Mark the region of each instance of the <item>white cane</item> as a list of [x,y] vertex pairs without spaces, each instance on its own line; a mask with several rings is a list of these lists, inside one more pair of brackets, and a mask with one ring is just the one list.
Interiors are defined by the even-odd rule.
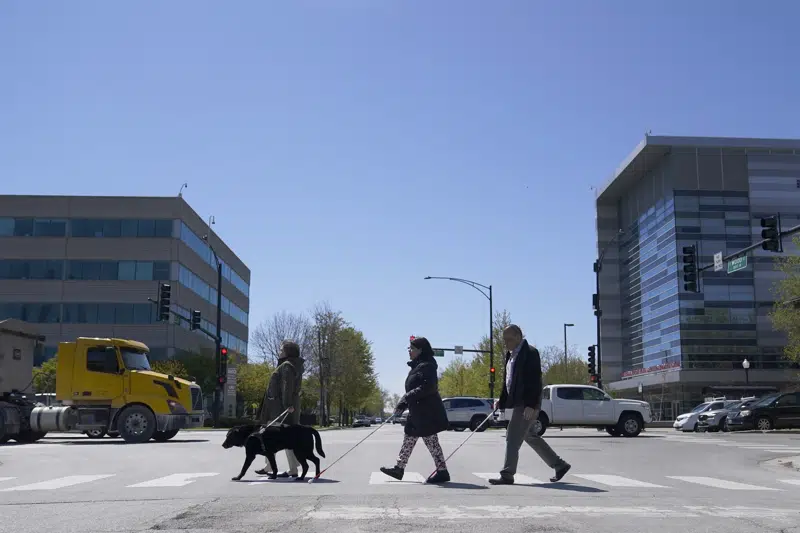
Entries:
[[[497,412],[498,408],[495,408],[475,429],[474,431],[470,433],[467,437],[450,455],[445,458],[445,463],[450,460],[450,459],[473,435],[479,431],[481,427],[489,421],[494,415]],[[429,477],[434,475],[438,469],[433,471]]]

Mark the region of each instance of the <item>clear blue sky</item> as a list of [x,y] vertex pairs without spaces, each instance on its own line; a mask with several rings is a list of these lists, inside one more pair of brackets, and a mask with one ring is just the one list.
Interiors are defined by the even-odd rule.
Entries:
[[798,2],[691,1],[649,2],[580,0],[561,2],[410,1],[364,0],[265,2],[33,2],[17,0],[0,5],[0,192],[26,194],[174,195],[187,180],[186,198],[201,216],[216,215],[216,229],[252,270],[251,326],[280,310],[301,311],[326,299],[373,341],[381,383],[394,392],[403,388],[408,335],[427,335],[436,346],[473,345],[488,328],[488,304],[476,291],[454,283],[423,281],[425,275],[457,276],[495,285],[495,309],[506,308],[539,345],[562,343],[562,323],[574,322],[569,341],[583,351],[595,340],[592,309],[594,242],[593,186],[603,183],[645,134],[800,137]]

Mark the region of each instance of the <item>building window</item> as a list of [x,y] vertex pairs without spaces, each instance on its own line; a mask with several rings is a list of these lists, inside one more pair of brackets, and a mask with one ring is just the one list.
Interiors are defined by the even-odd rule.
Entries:
[[56,303],[0,303],[0,320],[11,318],[33,323],[58,323],[60,320],[60,305]]
[[130,238],[168,238],[172,236],[173,219],[72,219],[71,224],[71,236],[85,238],[93,237],[97,238],[102,237],[113,238],[117,237]]
[[[181,222],[180,235],[180,239],[202,259],[216,270],[217,265],[212,252],[204,240],[198,236],[183,222]],[[249,284],[228,265],[223,261],[221,261],[222,265],[223,277],[232,283],[240,292],[249,297]]]
[[60,260],[0,260],[0,279],[9,280],[56,280],[63,279],[64,262]]
[[66,219],[10,218],[6,218],[0,218],[0,236],[31,237],[62,237],[66,236]]
[[170,276],[170,261],[96,261],[74,260],[69,262],[68,280],[109,280],[132,281],[168,281]]
[[154,323],[156,317],[155,306],[149,303],[64,303],[63,308],[63,323],[90,324],[100,324],[141,325]]
[[[179,282],[194,292],[213,305],[217,304],[217,291],[209,285],[198,276],[181,264],[179,270]],[[245,325],[248,325],[248,313],[243,310],[234,304],[227,298],[223,294],[222,299],[222,310],[230,316]]]

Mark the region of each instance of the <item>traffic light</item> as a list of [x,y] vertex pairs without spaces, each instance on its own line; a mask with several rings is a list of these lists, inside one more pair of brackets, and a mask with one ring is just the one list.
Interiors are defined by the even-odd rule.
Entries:
[[227,375],[228,355],[228,350],[225,346],[220,348],[219,361],[218,376],[220,384],[224,384]]
[[191,319],[190,330],[198,330],[201,326],[201,312],[197,310],[192,310],[191,315]]
[[766,240],[766,242],[762,243],[762,249],[768,251],[778,253],[782,252],[782,243],[780,233],[780,221],[779,216],[772,216],[761,218],[760,222],[763,229],[761,233],[761,238]]
[[596,376],[596,352],[595,354],[596,349],[594,345],[588,347],[588,364],[587,364],[589,376]]
[[161,283],[159,289],[159,301],[158,306],[159,310],[158,321],[170,321],[171,293],[171,284]]
[[698,273],[696,249],[695,245],[683,247],[683,268],[684,274],[683,278],[684,282],[684,290],[690,292],[699,292],[698,287]]
[[219,385],[221,386],[225,384],[226,382],[226,375],[220,375],[217,380]]
[[494,366],[489,369],[490,373],[490,383],[493,383],[495,380],[495,374],[496,370]]
[[593,374],[593,375],[590,376],[590,382],[593,383],[597,383],[598,381],[598,380],[597,376]]

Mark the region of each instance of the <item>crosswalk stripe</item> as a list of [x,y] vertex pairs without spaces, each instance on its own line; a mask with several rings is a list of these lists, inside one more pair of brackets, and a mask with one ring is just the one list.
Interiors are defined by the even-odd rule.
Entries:
[[783,479],[778,481],[780,481],[780,482],[793,485],[797,485],[800,486],[800,479]]
[[[523,474],[514,474],[514,485],[538,485],[545,484],[545,482],[538,479],[527,476]],[[499,474],[495,473],[473,473],[475,476],[487,481],[490,479],[499,477]]]
[[64,488],[76,485],[90,482],[115,476],[111,474],[109,475],[82,475],[68,476],[40,482],[31,484],[18,486],[2,489],[2,492],[17,491],[51,490]]
[[614,475],[592,475],[574,474],[574,476],[580,478],[613,487],[625,487],[648,488],[668,488],[661,485],[640,481],[637,480]]
[[380,471],[376,472],[372,472],[370,476],[369,485],[391,485],[414,484],[425,483],[426,479],[422,474],[415,472],[405,472],[402,480],[397,480],[387,475]]
[[127,488],[142,488],[165,487],[181,487],[193,483],[198,478],[218,476],[218,473],[180,473],[166,476],[127,486]]
[[753,490],[774,491],[779,489],[764,487],[709,477],[683,476],[665,476],[669,478],[710,487],[731,490]]
[[800,453],[800,448],[783,448],[777,449],[769,447],[766,447],[762,450],[772,453]]
[[14,477],[0,477],[0,482],[12,480],[17,478]]

